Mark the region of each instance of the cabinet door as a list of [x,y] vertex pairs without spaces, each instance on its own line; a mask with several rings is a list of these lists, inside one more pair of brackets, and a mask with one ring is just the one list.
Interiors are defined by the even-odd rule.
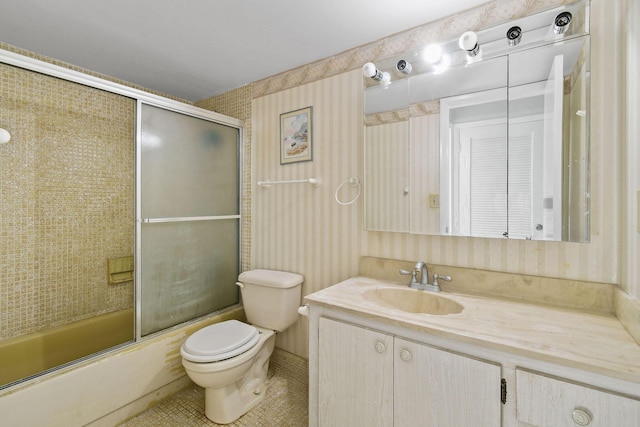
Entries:
[[428,427],[479,427],[501,426],[501,370],[498,365],[473,359],[405,340],[396,338],[394,367],[395,371],[394,401],[395,427],[413,427],[417,426]]
[[517,369],[516,376],[516,398],[518,425],[525,426],[534,426],[573,427],[584,425],[591,427],[635,427],[640,426],[640,401],[535,374]]
[[392,336],[341,322],[319,318],[319,427],[326,427],[387,427],[393,425],[393,340]]

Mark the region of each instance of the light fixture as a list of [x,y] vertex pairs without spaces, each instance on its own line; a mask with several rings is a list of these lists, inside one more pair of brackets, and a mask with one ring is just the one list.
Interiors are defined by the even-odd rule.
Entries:
[[559,35],[564,33],[567,30],[572,19],[572,14],[566,11],[557,15],[554,20],[553,31],[554,33]]
[[480,46],[478,43],[478,38],[476,33],[472,31],[467,31],[460,36],[458,44],[460,48],[466,51],[467,56],[470,58],[474,58],[480,54]]
[[391,82],[391,78],[390,73],[378,70],[376,66],[373,63],[369,62],[364,64],[362,69],[364,77],[369,77],[376,81],[380,82],[380,86],[385,88],[389,86]]
[[379,70],[376,67],[373,63],[369,62],[368,62],[363,65],[362,72],[363,70],[363,75],[366,77],[372,78],[374,80],[379,81],[383,79],[383,73]]
[[506,36],[508,41],[508,45],[512,47],[516,46],[520,43],[522,36],[522,31],[520,27],[518,26],[513,26],[507,31]]
[[411,73],[412,69],[412,65],[410,63],[403,59],[402,59],[398,61],[396,65],[396,69],[400,72],[404,74],[408,74]]

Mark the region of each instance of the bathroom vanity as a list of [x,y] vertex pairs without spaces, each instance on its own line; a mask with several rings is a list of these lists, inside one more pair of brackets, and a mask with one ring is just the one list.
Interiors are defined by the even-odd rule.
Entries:
[[309,310],[310,426],[484,426],[570,426],[635,427],[640,425],[640,347],[613,315],[486,297],[447,292],[435,293],[412,289],[399,283],[365,277],[355,277],[305,297]]

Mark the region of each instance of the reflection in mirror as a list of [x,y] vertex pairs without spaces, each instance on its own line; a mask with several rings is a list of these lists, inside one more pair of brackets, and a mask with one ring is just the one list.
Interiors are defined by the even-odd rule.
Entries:
[[[589,241],[589,157],[588,126],[589,44],[587,3],[578,2],[476,33],[478,46],[465,46],[476,39],[467,33],[460,39],[441,44],[444,52],[427,61],[421,52],[413,52],[372,66],[391,76],[390,81],[365,78],[365,228],[370,230],[465,236],[585,242]],[[573,14],[571,25],[561,35],[553,31],[554,16],[565,12]]]
[[408,120],[403,120],[366,127],[365,137],[368,142],[365,151],[365,179],[367,183],[365,187],[365,202],[367,211],[372,213],[365,218],[365,228],[375,230],[409,232],[409,206],[408,202],[409,170],[408,160],[409,124]]
[[507,137],[507,89],[504,87],[441,100],[441,205],[440,214],[442,235],[450,235],[485,237],[500,237],[507,231],[507,156],[508,150]]
[[509,237],[559,241],[588,242],[590,229],[588,123],[587,113],[589,71],[588,66],[589,41],[586,36],[509,55],[509,161],[510,167],[509,184],[512,189],[509,193]]

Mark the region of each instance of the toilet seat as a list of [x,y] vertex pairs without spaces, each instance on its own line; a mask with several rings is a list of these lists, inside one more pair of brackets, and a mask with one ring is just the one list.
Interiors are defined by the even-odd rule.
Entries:
[[231,358],[243,353],[255,346],[259,339],[260,333],[255,327],[236,320],[229,320],[208,326],[196,332],[189,337],[181,347],[181,353],[182,357],[193,362],[203,363],[207,363],[219,361]]

